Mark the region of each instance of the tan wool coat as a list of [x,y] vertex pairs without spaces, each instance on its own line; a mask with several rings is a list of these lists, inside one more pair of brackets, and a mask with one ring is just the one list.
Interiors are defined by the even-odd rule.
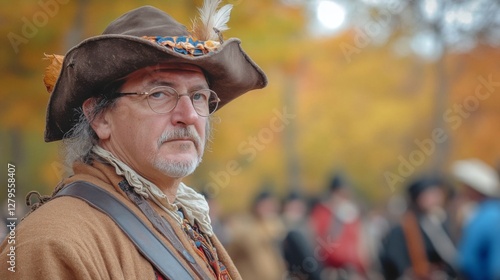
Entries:
[[[146,279],[151,280],[156,279],[153,267],[137,250],[126,235],[122,231],[108,216],[79,199],[71,197],[59,197],[48,202],[30,214],[21,222],[16,227],[15,259],[16,263],[15,272],[8,271],[10,246],[5,239],[0,246],[0,279],[90,279],[94,280],[103,279]],[[171,250],[177,258],[187,269],[195,279],[201,279],[189,267],[186,260],[175,250],[171,243],[160,234],[136,206],[129,200],[124,192],[117,185],[123,178],[117,175],[111,166],[95,161],[90,165],[77,162],[74,166],[75,175],[65,180],[63,185],[82,180],[94,184],[111,193],[133,211]],[[196,252],[189,238],[182,230],[179,224],[162,210],[151,203],[152,207],[169,222],[184,246],[205,271],[205,274],[215,278],[206,264]],[[232,279],[242,279],[225,249],[214,235],[210,240],[216,249],[219,258],[227,268]]]

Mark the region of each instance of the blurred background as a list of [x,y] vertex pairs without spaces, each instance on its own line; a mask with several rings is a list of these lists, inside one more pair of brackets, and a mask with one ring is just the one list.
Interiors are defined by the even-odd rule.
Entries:
[[[189,180],[191,186],[218,196],[226,209],[232,211],[243,209],[263,185],[271,185],[279,194],[293,188],[312,194],[322,191],[333,173],[340,171],[349,175],[354,189],[368,204],[376,204],[399,192],[407,178],[424,170],[444,169],[454,158],[477,157],[496,166],[500,159],[500,63],[500,38],[498,1],[466,1],[460,4],[444,1],[410,1],[368,0],[363,1],[261,0],[235,0],[223,2],[235,5],[225,38],[236,37],[242,39],[242,46],[269,76],[269,86],[262,90],[248,93],[217,113],[219,121],[215,126],[215,138],[199,169]],[[43,136],[46,106],[49,96],[43,85],[44,54],[64,54],[83,39],[100,34],[109,22],[130,9],[148,4],[161,8],[188,27],[202,1],[100,1],[84,0],[22,1],[1,1],[1,27],[3,36],[1,51],[0,133],[2,161],[16,164],[19,197],[33,188],[47,194],[70,169],[58,156],[58,143],[43,143]],[[7,172],[0,172],[3,182]]]
[[[451,162],[463,158],[478,157],[497,169],[500,165],[500,3],[493,0],[460,1],[436,0],[408,1],[372,0],[230,0],[221,2],[234,5],[225,38],[236,37],[241,39],[243,48],[269,76],[269,87],[242,96],[216,113],[214,140],[197,171],[187,180],[188,184],[216,199],[221,214],[246,212],[260,192],[269,190],[283,200],[292,190],[307,197],[320,197],[330,185],[333,176],[340,173],[349,180],[350,190],[359,202],[361,209],[384,209],[403,193],[410,179],[423,173],[446,173]],[[189,28],[202,1],[138,0],[104,1],[90,0],[1,0],[0,5],[1,39],[0,112],[0,152],[4,169],[0,176],[2,183],[7,181],[7,162],[16,165],[16,197],[20,208],[27,192],[34,189],[48,195],[60,180],[72,171],[59,157],[58,143],[44,143],[43,138],[46,106],[49,96],[43,85],[44,54],[64,54],[83,39],[100,34],[113,19],[137,6],[152,5],[164,10]],[[1,191],[0,200],[5,199],[7,192]]]

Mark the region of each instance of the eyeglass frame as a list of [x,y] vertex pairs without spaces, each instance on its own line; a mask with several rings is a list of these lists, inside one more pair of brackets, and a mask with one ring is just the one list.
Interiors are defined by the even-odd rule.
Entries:
[[[152,111],[158,114],[165,114],[169,113],[174,110],[177,106],[179,101],[182,96],[186,96],[190,98],[191,104],[198,115],[202,117],[208,117],[214,113],[217,109],[220,101],[221,101],[216,92],[208,88],[204,89],[198,89],[188,93],[183,94],[179,94],[175,88],[168,86],[157,86],[147,91],[137,92],[116,92],[113,94],[124,96],[133,95],[146,96],[146,101],[148,105]],[[159,88],[166,88],[170,89],[175,93],[177,97],[175,100],[175,105],[169,110],[165,112],[158,112],[154,110],[150,103],[149,98],[152,94],[157,93]],[[193,98],[195,94],[200,91],[208,91],[214,94],[216,103],[212,111],[210,113],[210,102],[207,102],[208,111],[209,111],[208,115],[203,115],[199,113],[194,104]],[[211,99],[209,97],[208,101]]]

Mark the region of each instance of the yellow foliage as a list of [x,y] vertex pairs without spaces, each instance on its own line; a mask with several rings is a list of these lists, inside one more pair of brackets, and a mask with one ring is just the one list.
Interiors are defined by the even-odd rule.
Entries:
[[[435,127],[433,122],[437,85],[442,82],[436,78],[435,65],[410,57],[397,57],[389,46],[365,46],[349,57],[340,49],[342,44],[354,44],[355,29],[331,38],[312,38],[306,32],[307,14],[305,10],[283,6],[277,1],[257,0],[253,1],[231,1],[235,5],[225,38],[236,37],[242,39],[242,48],[268,73],[269,84],[267,88],[244,95],[217,113],[221,123],[215,123],[215,139],[198,170],[187,182],[197,188],[216,187],[218,196],[226,210],[243,210],[265,180],[271,180],[280,194],[285,194],[292,183],[302,185],[304,193],[317,194],[324,189],[331,173],[338,169],[343,170],[349,175],[356,192],[373,201],[382,201],[404,187],[406,178],[394,188],[390,187],[384,175],[388,172],[397,173],[401,158],[408,159],[411,153],[420,150],[416,141],[430,138]],[[2,131],[6,133],[13,128],[28,131],[38,130],[41,139],[44,123],[44,113],[49,95],[43,89],[43,69],[47,64],[41,59],[44,53],[63,53],[84,38],[100,34],[110,21],[130,9],[144,4],[143,1],[87,1],[84,7],[76,0],[60,6],[58,14],[50,18],[46,25],[38,27],[38,33],[25,44],[19,45],[19,53],[15,54],[7,41],[0,51],[2,65],[0,100]],[[448,54],[445,58],[449,103],[443,108],[449,149],[448,161],[463,157],[476,156],[494,164],[500,157],[499,133],[500,103],[499,87],[494,86],[488,91],[480,90],[489,96],[473,105],[476,89],[487,80],[500,81],[499,49],[480,46],[467,54]],[[7,24],[0,29],[6,33],[12,31],[22,35],[22,17],[29,19],[40,9],[36,1],[22,1],[0,11]],[[153,0],[147,3],[163,9],[188,27],[197,11],[194,6],[202,1]],[[54,156],[46,159],[46,163],[29,180],[31,185],[44,184],[50,190],[58,179],[53,163],[61,161]],[[415,170],[413,176],[427,167],[434,154],[430,154]],[[290,174],[289,168],[294,157],[298,157],[299,174]],[[471,109],[460,115],[456,106],[467,106]],[[83,13],[81,22],[75,19],[79,13]],[[300,182],[290,182],[296,175]],[[283,113],[294,117],[284,118]],[[46,148],[40,141],[40,149]]]

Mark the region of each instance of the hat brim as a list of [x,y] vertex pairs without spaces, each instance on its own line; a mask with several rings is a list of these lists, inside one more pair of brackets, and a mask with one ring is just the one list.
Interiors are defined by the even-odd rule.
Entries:
[[451,167],[451,172],[458,181],[480,193],[486,196],[500,198],[500,183],[498,175],[494,169],[479,159],[467,159],[465,160],[459,160],[453,163]]
[[267,79],[264,73],[247,55],[241,47],[239,39],[233,38],[224,42],[218,50],[201,56],[191,56],[178,53],[170,49],[139,37],[126,35],[102,35],[87,39],[73,48],[65,55],[60,74],[50,98],[47,111],[45,137],[46,142],[61,140],[78,120],[76,109],[80,108],[85,100],[99,93],[102,88],[112,81],[119,79],[139,69],[161,63],[186,63],[195,65],[201,68],[205,73],[211,88],[216,92],[221,100],[218,109],[232,100],[248,91],[265,87],[267,83]]

